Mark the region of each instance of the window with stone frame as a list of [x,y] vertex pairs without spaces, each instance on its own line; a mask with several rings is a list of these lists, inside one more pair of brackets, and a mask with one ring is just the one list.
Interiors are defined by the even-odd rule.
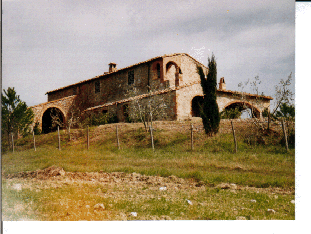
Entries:
[[98,81],[95,81],[95,93],[99,93],[100,91],[100,80],[96,80]]
[[134,70],[132,70],[128,72],[128,85],[130,85],[134,84]]

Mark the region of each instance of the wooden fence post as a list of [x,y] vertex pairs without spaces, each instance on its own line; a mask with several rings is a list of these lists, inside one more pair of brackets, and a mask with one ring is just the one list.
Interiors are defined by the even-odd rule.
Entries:
[[231,121],[232,129],[234,141],[235,147],[235,153],[237,153],[237,142],[236,138],[235,131],[232,119]]
[[12,139],[12,151],[14,154],[14,139],[13,132],[11,133]]
[[33,136],[34,148],[35,152],[36,150],[35,139],[35,135],[33,130]]
[[289,151],[288,144],[287,135],[284,122],[284,119],[282,119],[282,127],[285,140],[286,147],[287,153]]
[[194,150],[194,146],[193,141],[194,141],[193,134],[193,125],[191,122],[191,150],[193,151]]
[[58,128],[58,147],[60,151],[61,149],[61,143],[60,136],[59,125]]
[[116,132],[117,146],[118,150],[120,150],[120,145],[119,138],[118,129],[118,125],[116,125]]
[[87,126],[87,150],[89,150],[89,126]]
[[151,141],[153,152],[154,150],[154,142],[153,135],[152,128],[150,125],[149,127],[151,139]]
[[270,128],[270,111],[268,111],[268,124],[267,129],[269,132]]

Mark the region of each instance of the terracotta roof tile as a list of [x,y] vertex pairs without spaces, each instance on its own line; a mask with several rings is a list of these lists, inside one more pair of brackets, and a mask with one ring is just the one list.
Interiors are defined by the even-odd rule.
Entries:
[[77,85],[84,83],[100,78],[104,77],[117,72],[132,68],[133,67],[142,64],[147,63],[154,60],[161,58],[176,56],[180,55],[184,55],[189,57],[202,66],[207,67],[201,63],[186,53],[175,53],[173,54],[172,54],[154,57],[145,61],[140,62],[117,70],[113,72],[105,72],[104,74],[85,80],[79,82],[66,86],[50,91],[46,92],[46,94],[47,94],[61,90]]

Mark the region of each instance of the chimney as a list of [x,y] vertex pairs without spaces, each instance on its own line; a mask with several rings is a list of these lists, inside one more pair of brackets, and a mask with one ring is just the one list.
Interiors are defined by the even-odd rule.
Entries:
[[109,63],[109,73],[117,71],[116,65],[118,64],[114,63]]
[[220,77],[219,88],[221,90],[226,90],[226,84],[223,76],[221,79]]

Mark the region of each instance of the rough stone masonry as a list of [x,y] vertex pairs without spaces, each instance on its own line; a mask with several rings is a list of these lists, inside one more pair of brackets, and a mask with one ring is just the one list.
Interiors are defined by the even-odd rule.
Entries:
[[[199,104],[203,98],[203,92],[200,82],[200,78],[197,72],[197,66],[201,66],[206,76],[208,72],[208,68],[186,53],[177,53],[173,54],[160,56],[117,70],[117,63],[110,63],[108,72],[90,79],[47,92],[49,100],[45,103],[30,107],[34,110],[35,116],[34,123],[38,122],[41,128],[48,128],[51,123],[50,114],[52,110],[58,110],[61,114],[61,119],[65,124],[68,117],[69,110],[75,98],[79,95],[88,100],[85,111],[109,112],[116,115],[119,122],[124,122],[127,116],[131,111],[132,100],[127,95],[128,91],[135,87],[137,91],[135,99],[143,99],[150,95],[154,97],[161,96],[165,102],[167,107],[165,120],[177,120],[190,119],[193,117],[199,117]],[[221,78],[217,92],[217,101],[220,111],[241,105],[253,108],[256,117],[260,117],[265,108],[270,109],[271,96],[259,96],[255,94],[247,94],[235,91],[227,90],[224,78]]]

